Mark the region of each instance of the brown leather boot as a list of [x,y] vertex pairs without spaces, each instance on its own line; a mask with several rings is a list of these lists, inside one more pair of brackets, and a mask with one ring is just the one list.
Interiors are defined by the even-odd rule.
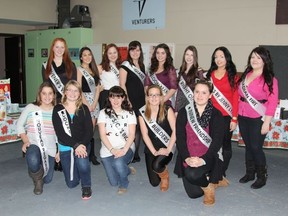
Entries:
[[162,192],[166,192],[169,188],[169,173],[167,167],[168,166],[166,166],[164,171],[161,173],[157,173],[161,179],[160,185],[160,189]]
[[32,179],[34,184],[34,189],[33,191],[35,195],[39,195],[42,194],[43,190],[43,186],[44,182],[43,181],[43,177],[44,171],[42,167],[41,166],[40,170],[35,173],[32,173],[29,169],[29,175]]
[[203,201],[204,205],[210,206],[214,205],[215,201],[215,188],[213,184],[212,183],[208,183],[210,184],[206,187],[201,187],[204,192],[204,199]]

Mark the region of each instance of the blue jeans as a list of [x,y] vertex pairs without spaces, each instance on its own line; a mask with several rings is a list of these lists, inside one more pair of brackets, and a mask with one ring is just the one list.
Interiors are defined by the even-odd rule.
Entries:
[[[26,155],[26,160],[28,167],[29,170],[33,173],[35,173],[39,171],[42,166],[42,159],[40,150],[38,146],[33,144],[29,144],[31,145],[27,148]],[[49,169],[47,174],[43,179],[44,183],[46,183],[46,184],[51,182],[53,178],[54,170],[55,158],[50,156],[48,156],[49,165]]]
[[128,166],[128,165],[131,161],[133,157],[133,152],[130,148],[124,156],[119,158],[114,158],[114,156],[113,155],[108,157],[102,158],[101,159],[107,176],[109,181],[112,186],[119,186],[119,188],[128,188],[129,181],[128,180],[128,176],[131,172]]
[[74,158],[74,163],[73,180],[70,180],[70,169],[71,155],[71,151],[65,151],[61,152],[60,150],[60,158],[64,175],[66,184],[69,188],[73,188],[77,186],[80,182],[81,179],[81,186],[84,187],[91,187],[91,170],[90,166],[89,157],[88,156],[84,158],[79,158],[73,154]]

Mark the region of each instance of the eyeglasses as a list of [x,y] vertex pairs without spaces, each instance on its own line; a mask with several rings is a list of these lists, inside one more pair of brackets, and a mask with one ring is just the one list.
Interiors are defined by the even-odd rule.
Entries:
[[152,98],[156,97],[160,97],[162,95],[158,94],[149,94],[148,97]]
[[67,89],[66,91],[70,93],[79,93],[79,90],[78,89],[72,90],[74,89]]

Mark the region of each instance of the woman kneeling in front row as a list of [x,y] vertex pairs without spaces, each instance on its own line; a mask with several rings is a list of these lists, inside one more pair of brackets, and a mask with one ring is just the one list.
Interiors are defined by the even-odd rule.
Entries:
[[174,171],[178,176],[182,178],[185,190],[187,194],[190,198],[198,198],[204,194],[204,205],[213,205],[215,202],[215,186],[221,178],[221,173],[220,164],[223,159],[220,149],[224,134],[223,126],[224,122],[221,112],[212,106],[211,97],[213,87],[211,83],[205,80],[199,80],[195,85],[193,93],[194,93],[194,101],[179,111],[176,122],[176,132],[178,155]]
[[142,134],[143,139],[146,145],[145,151],[145,155],[146,167],[148,175],[149,180],[152,186],[157,187],[160,183],[160,190],[163,192],[168,190],[169,186],[169,175],[167,167],[173,156],[173,150],[175,146],[176,137],[175,136],[175,115],[172,108],[169,106],[164,104],[164,96],[161,89],[158,85],[152,85],[148,87],[146,97],[146,106],[142,107],[140,110],[139,122]]

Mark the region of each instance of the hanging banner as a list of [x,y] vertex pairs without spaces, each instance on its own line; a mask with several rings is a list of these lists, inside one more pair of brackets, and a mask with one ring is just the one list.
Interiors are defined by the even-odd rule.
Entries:
[[123,2],[123,29],[126,30],[133,30],[138,29],[136,30],[145,29],[163,29],[165,26],[166,0],[122,0]]

